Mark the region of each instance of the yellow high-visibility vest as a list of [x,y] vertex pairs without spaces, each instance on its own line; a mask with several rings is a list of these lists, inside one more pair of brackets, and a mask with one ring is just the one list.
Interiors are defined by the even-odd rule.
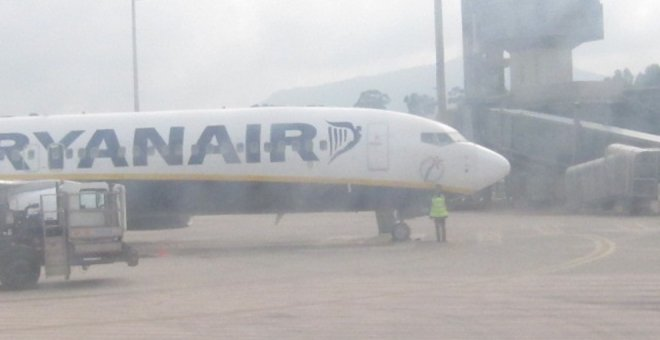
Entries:
[[442,194],[438,196],[434,196],[432,199],[430,213],[430,217],[435,218],[445,218],[449,216],[448,211],[446,205],[445,198]]

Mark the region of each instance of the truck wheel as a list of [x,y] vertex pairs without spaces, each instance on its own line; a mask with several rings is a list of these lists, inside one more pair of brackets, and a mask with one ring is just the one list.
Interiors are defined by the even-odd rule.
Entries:
[[392,234],[392,240],[395,242],[402,242],[410,240],[411,230],[409,226],[405,223],[402,222],[397,224],[393,227]]
[[123,255],[125,259],[128,266],[130,267],[134,267],[138,265],[139,263],[139,253],[133,248],[125,244],[124,244],[122,248],[123,248]]
[[0,281],[5,288],[12,290],[19,290],[33,288],[36,286],[40,275],[41,267],[37,254],[33,249],[23,246],[14,246],[4,252],[0,269]]

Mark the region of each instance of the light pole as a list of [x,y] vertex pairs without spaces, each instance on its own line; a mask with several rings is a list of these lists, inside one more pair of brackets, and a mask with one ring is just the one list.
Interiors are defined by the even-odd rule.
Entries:
[[137,52],[137,47],[136,24],[136,15],[135,6],[136,0],[131,0],[132,27],[132,43],[133,65],[133,80],[134,102],[134,112],[140,112],[139,91],[138,73]]
[[435,0],[435,24],[436,46],[436,78],[437,100],[437,114],[436,119],[445,123],[451,123],[447,112],[446,101],[445,67],[443,21],[443,17],[442,0]]

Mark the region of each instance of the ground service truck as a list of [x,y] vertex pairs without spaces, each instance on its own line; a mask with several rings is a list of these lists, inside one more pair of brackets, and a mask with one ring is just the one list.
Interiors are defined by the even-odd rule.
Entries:
[[42,270],[47,277],[58,276],[69,278],[72,266],[80,266],[85,269],[92,265],[125,262],[130,266],[136,266],[138,262],[137,252],[123,242],[123,236],[126,229],[126,210],[125,189],[122,185],[103,182],[41,181],[0,183],[0,282],[5,289],[24,289],[36,286]]

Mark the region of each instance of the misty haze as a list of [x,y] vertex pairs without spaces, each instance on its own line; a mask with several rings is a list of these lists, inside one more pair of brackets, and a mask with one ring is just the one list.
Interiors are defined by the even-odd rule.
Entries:
[[8,0],[0,2],[2,52],[0,115],[0,335],[4,338],[272,338],[427,339],[556,338],[656,339],[660,334],[660,223],[660,48],[658,44],[660,5],[656,1],[572,0],[431,0],[414,2],[362,0],[325,2],[285,1],[79,0]]

